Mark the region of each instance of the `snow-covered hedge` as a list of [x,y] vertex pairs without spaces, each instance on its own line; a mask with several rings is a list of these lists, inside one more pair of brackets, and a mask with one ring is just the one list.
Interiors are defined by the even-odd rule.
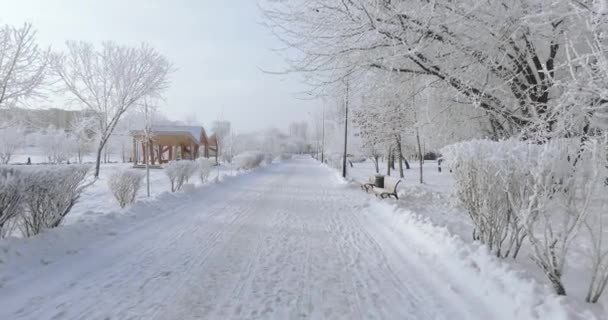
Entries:
[[500,257],[516,257],[520,248],[524,237],[523,224],[513,212],[515,203],[527,195],[522,193],[529,191],[529,167],[534,159],[531,155],[539,153],[534,146],[517,142],[497,142],[482,140],[461,143],[445,147],[442,151],[444,157],[448,159],[456,181],[457,197],[468,212],[475,227],[473,238],[484,243]]
[[22,211],[20,215],[18,224],[22,234],[25,236],[30,236],[35,235],[47,229],[57,227],[62,221],[76,203],[85,187],[83,183],[89,171],[89,166],[74,165],[69,166],[48,166],[26,169],[21,172],[23,184]]
[[212,170],[215,165],[215,161],[211,159],[203,158],[199,158],[197,161],[198,165],[198,169],[199,177],[201,181],[203,184],[207,182],[209,178],[209,176]]
[[179,161],[172,161],[167,164],[164,168],[166,175],[168,176],[171,183],[171,188],[172,192],[178,191],[182,188],[183,184],[188,182],[191,177],[199,170],[198,165],[196,161],[184,160]]
[[[587,301],[596,301],[608,282],[608,248],[602,246],[601,238],[608,236],[601,231],[603,210],[608,207],[605,198],[606,188],[608,143],[606,139],[589,139],[584,142],[577,140],[554,140],[542,145],[532,144],[519,141],[505,141],[497,142],[482,140],[465,142],[445,147],[441,152],[448,161],[456,182],[457,196],[468,212],[475,227],[474,238],[484,243],[499,257],[515,257],[526,239],[533,253],[533,259],[546,275],[559,295],[567,293],[561,281],[570,247],[584,225],[593,242],[594,252],[590,269],[593,274]],[[597,223],[601,224],[598,230],[592,230]],[[590,219],[600,222],[589,223]]]
[[280,155],[280,159],[283,160],[288,160],[292,159],[292,154],[288,153],[283,153]]
[[257,152],[246,152],[238,155],[234,157],[234,162],[237,168],[243,170],[253,169],[259,167],[264,159],[264,154]]
[[127,204],[133,203],[142,185],[144,174],[141,172],[136,171],[132,169],[128,169],[124,170],[117,170],[111,175],[108,181],[108,185],[113,195],[118,202],[121,208],[125,208]]
[[272,163],[275,157],[274,156],[272,153],[264,153],[264,156],[263,163],[267,165]]
[[9,231],[7,227],[10,224],[20,211],[20,205],[23,194],[22,190],[23,186],[22,179],[18,171],[10,168],[0,168],[0,239],[7,235]]

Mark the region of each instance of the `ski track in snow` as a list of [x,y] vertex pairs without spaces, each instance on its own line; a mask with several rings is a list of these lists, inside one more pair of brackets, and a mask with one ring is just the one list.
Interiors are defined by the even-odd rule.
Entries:
[[493,307],[485,303],[479,291],[465,286],[439,271],[430,270],[415,240],[382,225],[370,210],[370,198],[360,191],[340,183],[331,171],[308,159],[298,159],[277,164],[245,176],[230,180],[168,212],[130,227],[130,231],[99,240],[89,249],[61,258],[48,265],[41,265],[38,272],[28,273],[0,288],[0,319],[497,319],[501,317]]

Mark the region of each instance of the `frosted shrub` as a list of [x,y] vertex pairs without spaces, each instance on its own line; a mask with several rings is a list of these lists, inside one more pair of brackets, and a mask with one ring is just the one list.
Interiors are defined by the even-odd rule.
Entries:
[[205,184],[208,180],[211,172],[215,163],[212,159],[202,158],[201,158],[197,160],[198,166],[198,172],[201,183]]
[[485,244],[499,257],[516,257],[523,243],[525,236],[522,222],[516,213],[518,209],[513,207],[521,197],[527,197],[525,193],[528,189],[527,172],[520,170],[528,168],[527,158],[514,158],[512,154],[527,153],[526,145],[515,142],[497,142],[480,140],[460,143],[443,148],[442,153],[449,161],[456,183],[457,197],[469,214],[474,226],[473,238]]
[[167,164],[164,168],[166,175],[168,176],[171,183],[171,191],[174,192],[179,191],[185,183],[187,183],[192,176],[198,171],[198,165],[196,161],[184,160],[179,161],[172,161]]
[[288,153],[283,153],[280,155],[280,159],[283,160],[288,160],[292,159],[292,155]]
[[588,290],[586,297],[586,302],[596,303],[604,292],[608,285],[608,245],[608,232],[606,232],[608,217],[608,189],[608,184],[605,177],[608,177],[608,160],[605,156],[608,152],[608,142],[606,136],[600,141],[592,141],[588,142],[594,147],[589,149],[593,150],[594,167],[595,171],[594,176],[599,178],[593,179],[588,183],[594,183],[594,188],[587,190],[595,193],[593,197],[595,201],[589,206],[593,209],[589,212],[583,228],[587,233],[587,238],[589,241],[588,252],[591,275]]
[[19,172],[13,169],[5,168],[0,168],[0,239],[11,233],[8,227],[20,211],[20,202],[23,195],[23,189],[22,191],[23,184]]
[[[605,199],[605,189],[606,165],[606,147],[591,139],[581,146],[581,141],[567,140],[553,140],[543,145],[537,145],[514,141],[493,142],[487,141],[471,141],[446,147],[441,151],[448,159],[455,178],[458,197],[469,213],[475,227],[474,237],[487,245],[499,256],[516,255],[526,237],[529,241],[533,254],[533,259],[549,280],[558,294],[566,294],[562,279],[569,248],[588,219],[603,214],[600,210],[589,210],[593,198]],[[592,266],[592,279],[587,301],[596,301],[608,280],[608,250],[601,248],[601,241],[597,240],[602,228],[599,220],[599,230],[594,233],[587,223],[593,243]],[[600,279],[606,279],[603,286]]]
[[121,208],[125,208],[127,204],[133,203],[142,185],[144,174],[140,172],[130,169],[116,171],[109,177],[108,185],[113,195],[118,202]]
[[264,153],[264,157],[263,162],[264,164],[268,165],[272,163],[274,159],[274,155],[271,153]]
[[50,166],[33,169],[21,172],[24,177],[24,183],[23,212],[20,217],[20,221],[19,226],[23,235],[28,236],[35,235],[45,230],[59,226],[62,221],[79,199],[82,192],[87,185],[83,183],[89,171],[89,166]]
[[253,169],[259,167],[264,159],[264,154],[257,152],[245,152],[234,157],[234,161],[237,168],[242,170],[246,170]]

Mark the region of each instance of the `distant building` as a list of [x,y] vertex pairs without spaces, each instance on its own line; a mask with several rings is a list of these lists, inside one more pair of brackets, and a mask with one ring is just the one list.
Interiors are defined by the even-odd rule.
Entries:
[[147,141],[143,130],[136,130],[131,132],[133,139],[133,155],[132,159],[135,167],[147,164],[154,165],[166,163],[175,160],[193,160],[202,157],[209,157],[215,155],[217,148],[214,136],[208,137],[202,126],[153,126],[151,132],[151,139]]

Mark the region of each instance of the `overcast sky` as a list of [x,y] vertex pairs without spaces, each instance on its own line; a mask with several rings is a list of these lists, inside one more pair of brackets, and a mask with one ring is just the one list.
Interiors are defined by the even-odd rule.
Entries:
[[194,117],[207,126],[215,119],[230,120],[236,132],[250,131],[273,126],[285,129],[291,120],[305,120],[319,102],[298,100],[293,96],[306,88],[298,82],[297,76],[279,76],[266,74],[259,70],[283,70],[283,60],[271,50],[281,46],[260,23],[261,17],[255,0],[235,0],[227,1],[205,0],[1,0],[0,24],[20,24],[30,21],[38,31],[38,39],[41,44],[50,45],[56,50],[62,50],[66,40],[86,40],[97,44],[105,40],[113,40],[119,43],[134,45],[144,42],[149,43],[169,58],[178,69],[172,76],[172,85],[166,94],[167,102],[162,111],[174,120],[182,120]]

